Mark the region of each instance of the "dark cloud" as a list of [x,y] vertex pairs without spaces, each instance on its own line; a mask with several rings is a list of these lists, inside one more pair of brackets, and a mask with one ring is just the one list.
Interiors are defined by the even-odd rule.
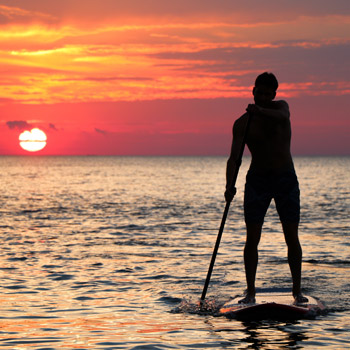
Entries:
[[[36,126],[31,124],[26,121],[22,120],[16,120],[12,121],[7,121],[6,124],[8,128],[12,130],[16,129],[20,130],[31,129]],[[58,131],[58,130],[55,125],[56,124],[50,123],[49,122],[48,127],[39,127],[44,130],[49,130]]]
[[95,127],[95,132],[97,132],[97,133],[105,135],[109,133],[108,132],[104,130],[96,128]]
[[34,20],[36,21],[51,22],[55,20],[55,16],[45,13],[38,11],[34,11],[31,9],[25,9],[24,6],[22,8],[13,6],[13,2],[9,3],[10,7],[0,3],[0,24],[4,24],[11,23],[14,21],[20,23],[32,22]]
[[349,0],[293,0],[288,1],[274,0],[267,1],[249,0],[218,0],[214,2],[210,0],[179,0],[175,1],[153,0],[146,1],[142,0],[92,0],[86,1],[76,0],[45,1],[41,0],[2,0],[2,17],[6,21],[12,20],[23,21],[31,17],[37,20],[43,20],[50,21],[62,19],[68,16],[78,18],[82,20],[100,20],[112,18],[120,19],[120,22],[136,18],[158,17],[162,20],[169,18],[183,18],[196,16],[199,20],[208,17],[219,16],[223,18],[233,17],[236,21],[253,23],[257,21],[277,21],[295,18],[302,16],[308,16],[345,15],[350,13]]
[[17,129],[21,130],[29,128],[31,128],[31,125],[26,121],[7,121],[6,124],[7,125],[9,129]]
[[[334,82],[348,80],[350,79],[350,71],[347,64],[350,60],[350,42],[326,44],[317,42],[308,43],[304,47],[303,42],[295,42],[285,41],[285,42],[272,43],[270,47],[236,47],[219,48],[199,50],[195,52],[179,52],[171,51],[150,55],[164,62],[170,61],[173,70],[181,72],[217,73],[230,72],[227,76],[221,79],[235,79],[241,84],[251,83],[257,71],[271,70],[281,73],[285,82],[302,82],[308,80],[322,82],[330,81]],[[173,64],[174,60],[178,61],[177,65]],[[237,71],[237,75],[232,74],[233,71]]]
[[49,128],[55,131],[57,131],[57,129],[55,125],[51,123],[49,124]]

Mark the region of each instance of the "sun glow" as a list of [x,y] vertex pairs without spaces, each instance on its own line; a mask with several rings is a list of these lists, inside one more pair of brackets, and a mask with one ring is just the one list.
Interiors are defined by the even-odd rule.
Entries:
[[37,128],[35,128],[30,131],[27,130],[20,134],[19,138],[20,144],[21,147],[25,150],[31,152],[36,152],[42,150],[46,145],[47,137],[45,133],[41,130]]

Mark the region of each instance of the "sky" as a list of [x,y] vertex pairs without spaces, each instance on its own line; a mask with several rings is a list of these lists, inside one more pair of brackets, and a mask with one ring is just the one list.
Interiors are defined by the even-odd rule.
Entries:
[[20,148],[18,138],[22,131],[40,127],[47,135],[47,146],[37,154],[50,155],[229,155],[233,122],[244,113],[248,103],[252,103],[252,88],[257,75],[265,71],[274,72],[280,83],[276,99],[283,99],[289,102],[293,134],[291,151],[295,155],[350,155],[350,11],[349,0],[244,0],[176,0],[62,0],[58,1],[36,0],[0,1],[0,155],[29,154]]

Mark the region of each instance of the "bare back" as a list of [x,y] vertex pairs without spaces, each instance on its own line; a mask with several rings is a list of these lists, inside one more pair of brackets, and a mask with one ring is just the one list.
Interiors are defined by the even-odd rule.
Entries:
[[[289,118],[281,118],[279,119],[267,116],[256,115],[252,115],[247,138],[247,145],[252,155],[252,159],[250,169],[261,173],[274,172],[278,172],[295,169],[294,167],[290,150],[291,136],[291,126]],[[247,119],[248,115],[242,116],[242,119]],[[273,101],[272,106],[275,105]]]

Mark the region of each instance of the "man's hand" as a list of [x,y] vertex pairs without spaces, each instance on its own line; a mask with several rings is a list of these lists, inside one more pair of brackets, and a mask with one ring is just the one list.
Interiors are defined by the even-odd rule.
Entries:
[[226,189],[225,194],[224,194],[226,202],[231,202],[233,199],[236,193],[236,187],[234,187],[232,188]]
[[253,104],[249,104],[247,108],[246,109],[247,112],[253,114],[257,114],[261,113],[261,107],[257,106],[259,105]]

